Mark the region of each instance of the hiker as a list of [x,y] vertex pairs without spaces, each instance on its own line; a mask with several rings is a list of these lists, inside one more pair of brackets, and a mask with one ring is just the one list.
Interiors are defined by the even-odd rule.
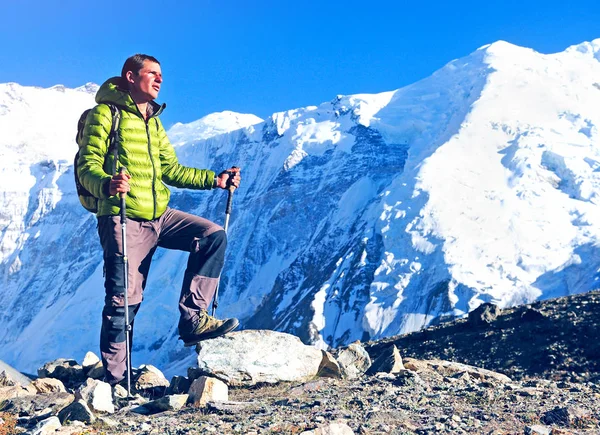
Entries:
[[[128,336],[129,348],[127,352],[124,325],[127,316],[132,337],[134,319],[140,307],[153,253],[159,247],[190,252],[179,301],[179,333],[186,346],[191,346],[204,339],[220,336],[235,329],[239,323],[237,319],[218,320],[208,314],[207,309],[216,290],[223,265],[226,245],[226,234],[222,227],[206,219],[176,210],[168,207],[170,192],[165,183],[173,186],[193,189],[236,188],[240,185],[240,169],[233,167],[216,175],[214,171],[185,167],[179,164],[174,150],[158,117],[165,108],[154,101],[158,96],[163,80],[159,61],[152,56],[137,54],[126,59],[120,76],[109,79],[100,87],[96,95],[97,106],[89,111],[81,135],[79,156],[77,160],[77,175],[82,186],[97,199],[98,232],[103,250],[105,281],[105,303],[102,315],[100,346],[106,381],[113,385],[123,380],[126,374],[131,342]],[[114,154],[108,150],[114,121],[111,106],[119,109],[120,117]],[[122,233],[120,222],[120,196],[125,198],[126,212]],[[125,284],[128,289],[128,312],[126,317],[124,303]],[[126,229],[126,257],[124,261],[122,239]],[[128,267],[128,282],[125,281],[124,267]]]

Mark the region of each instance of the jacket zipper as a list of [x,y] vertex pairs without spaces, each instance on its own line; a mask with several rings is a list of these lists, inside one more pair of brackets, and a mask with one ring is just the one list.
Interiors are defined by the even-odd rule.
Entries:
[[145,121],[146,125],[146,129],[148,144],[148,148],[150,160],[152,165],[153,173],[152,183],[153,203],[153,220],[156,219],[156,215],[157,201],[155,188],[156,174],[156,170],[154,161],[152,156],[151,143],[151,138],[149,128],[149,123],[147,119]]

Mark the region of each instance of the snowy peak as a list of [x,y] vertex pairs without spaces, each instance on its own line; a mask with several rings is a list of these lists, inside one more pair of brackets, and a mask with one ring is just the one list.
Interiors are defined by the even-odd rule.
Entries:
[[69,89],[61,85],[45,88],[22,86],[15,83],[0,84],[0,139],[0,152],[14,159],[13,162],[22,161],[32,163],[47,159],[66,160],[71,160],[76,150],[75,138],[77,122],[81,113],[94,105],[93,85],[87,86],[82,89]]
[[261,123],[262,119],[252,114],[243,114],[230,111],[224,111],[210,114],[196,121],[187,124],[177,123],[169,129],[168,134],[171,141],[174,146],[178,146],[187,141],[202,140],[248,127]]

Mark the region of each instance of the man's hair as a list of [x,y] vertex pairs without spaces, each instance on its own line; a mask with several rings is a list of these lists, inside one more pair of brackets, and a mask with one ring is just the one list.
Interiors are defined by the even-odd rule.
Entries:
[[145,60],[151,61],[160,65],[160,62],[154,57],[149,55],[143,54],[135,54],[127,59],[124,64],[121,73],[121,77],[123,84],[127,84],[127,80],[126,75],[128,71],[132,71],[137,76],[142,67]]

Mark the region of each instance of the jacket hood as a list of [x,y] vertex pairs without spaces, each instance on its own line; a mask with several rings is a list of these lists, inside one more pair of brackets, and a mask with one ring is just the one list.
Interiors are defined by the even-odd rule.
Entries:
[[[140,113],[129,92],[121,86],[122,82],[122,78],[117,76],[109,79],[102,84],[97,93],[95,99],[97,104],[108,103],[112,103],[134,113]],[[166,104],[160,105],[153,100],[149,103],[152,107],[152,116],[158,116],[166,108]]]

